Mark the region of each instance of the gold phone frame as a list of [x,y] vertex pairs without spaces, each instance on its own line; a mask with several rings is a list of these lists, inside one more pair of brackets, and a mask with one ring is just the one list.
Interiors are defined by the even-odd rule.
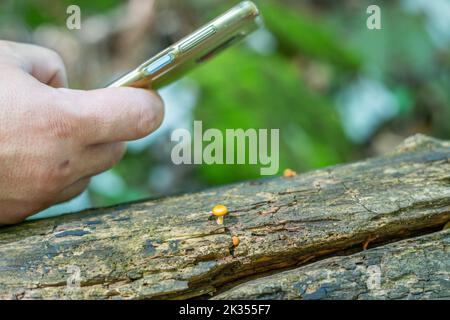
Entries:
[[121,77],[107,87],[117,87],[128,86],[142,88],[158,89],[180,78],[190,70],[213,57],[219,52],[233,44],[259,28],[261,24],[261,20],[258,9],[254,3],[250,1],[244,1],[202,27],[188,36],[177,42],[142,64],[134,70]]

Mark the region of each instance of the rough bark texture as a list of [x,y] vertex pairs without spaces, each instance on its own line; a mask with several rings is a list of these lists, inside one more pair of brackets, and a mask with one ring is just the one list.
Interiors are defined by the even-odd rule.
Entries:
[[[233,290],[234,285],[291,268],[301,267],[287,273],[286,285],[280,289],[280,297],[304,297],[306,293],[322,299],[335,296],[354,298],[372,297],[376,295],[363,290],[362,278],[352,288],[349,283],[359,269],[351,264],[361,261],[361,268],[370,264],[364,257],[372,257],[387,269],[389,283],[382,287],[382,297],[412,297],[418,292],[417,298],[448,297],[448,232],[417,238],[413,237],[441,230],[450,219],[450,143],[415,135],[390,154],[358,163],[333,167],[300,175],[292,178],[279,178],[243,183],[191,194],[89,211],[0,229],[0,298],[65,298],[69,299],[92,298],[172,298],[209,297],[220,292],[219,297],[259,296],[258,281],[249,283],[253,291],[242,291],[242,287]],[[208,212],[218,202],[227,205],[230,211],[223,226],[218,225]],[[81,271],[81,288],[67,288],[66,284],[73,270]],[[333,280],[332,290],[327,289],[320,273],[322,266],[328,269]],[[289,289],[290,273],[294,282],[303,281],[307,286],[294,293]],[[397,289],[415,281],[420,284],[411,289]],[[239,246],[233,247],[231,236],[240,237]],[[385,245],[406,238],[414,238],[408,241]],[[399,254],[397,250],[407,247],[410,251]],[[315,291],[309,280],[319,282]],[[368,252],[352,255],[364,248],[369,248]],[[413,290],[423,284],[423,293]],[[410,273],[403,269],[412,262]],[[328,260],[333,255],[349,255]],[[285,272],[271,277],[285,277]],[[347,275],[341,281],[337,274]],[[313,266],[319,266],[315,275]],[[421,273],[414,278],[415,270]]]
[[368,250],[357,254],[330,258],[302,267],[255,280],[239,286],[219,295],[214,299],[362,299],[450,299],[450,230],[402,241]]

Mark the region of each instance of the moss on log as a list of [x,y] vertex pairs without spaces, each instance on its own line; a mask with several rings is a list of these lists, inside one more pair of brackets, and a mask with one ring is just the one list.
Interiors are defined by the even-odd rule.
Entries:
[[[332,167],[303,174],[290,178],[279,178],[248,182],[207,190],[203,192],[92,210],[0,229],[0,298],[23,299],[50,298],[69,299],[147,299],[208,297],[231,290],[234,285],[266,275],[309,264],[336,255],[346,255],[395,241],[441,230],[450,219],[450,143],[415,135],[389,154],[357,163]],[[219,203],[226,204],[230,211],[223,226],[217,224],[210,214],[211,207]],[[80,287],[68,287],[67,282],[74,270],[79,270],[81,279]],[[239,246],[233,246],[232,236],[239,237]]]

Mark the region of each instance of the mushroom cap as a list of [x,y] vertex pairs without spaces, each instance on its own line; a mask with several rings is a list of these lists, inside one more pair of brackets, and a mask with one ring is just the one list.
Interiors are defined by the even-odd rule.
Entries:
[[221,217],[225,216],[228,212],[228,210],[226,206],[222,205],[217,205],[213,208],[212,213],[213,215],[217,217]]
[[288,177],[294,177],[298,174],[296,172],[291,169],[287,168],[289,169],[285,169],[283,173],[283,176],[287,178]]
[[237,236],[233,236],[232,239],[233,246],[237,247],[239,245],[240,241],[240,240]]

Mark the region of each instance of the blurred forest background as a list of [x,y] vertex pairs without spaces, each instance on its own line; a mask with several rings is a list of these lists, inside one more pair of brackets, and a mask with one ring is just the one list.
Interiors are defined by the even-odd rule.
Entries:
[[[280,172],[288,167],[300,172],[377,155],[391,149],[406,137],[419,132],[441,138],[450,138],[450,0],[398,0],[394,1],[332,0],[307,1],[291,0],[256,1],[265,20],[265,29],[256,33],[240,45],[230,49],[178,82],[160,91],[166,103],[166,118],[160,130],[146,139],[130,143],[126,158],[113,169],[93,179],[88,192],[67,204],[45,211],[41,216],[67,211],[201,189],[206,187],[259,177],[259,166],[231,165],[176,166],[172,164],[170,134],[176,128],[191,128],[194,120],[203,120],[203,128],[280,128]],[[59,52],[67,65],[71,87],[85,89],[101,87],[189,33],[238,2],[233,0],[98,0],[94,1],[84,0],[1,0],[0,5],[0,39],[33,43],[52,48]],[[366,25],[367,7],[372,4],[380,5],[382,15],[382,30],[369,30]],[[67,7],[73,3],[81,8],[82,30],[66,29]]]

